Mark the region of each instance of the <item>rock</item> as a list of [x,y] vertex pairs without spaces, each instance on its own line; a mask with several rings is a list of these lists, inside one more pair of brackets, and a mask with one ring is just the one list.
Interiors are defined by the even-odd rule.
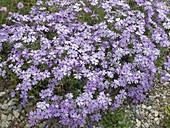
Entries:
[[142,107],[144,109],[146,109],[146,105],[142,104],[141,108]]
[[7,115],[3,114],[1,114],[1,119],[2,121],[6,121],[7,119]]
[[21,115],[20,114],[18,111],[13,111],[13,113],[16,119],[17,118]]
[[4,96],[6,93],[4,92],[0,92],[0,97]]
[[45,121],[39,124],[39,128],[45,128],[46,126],[46,122]]
[[2,104],[1,107],[3,110],[7,110],[8,109],[8,105],[6,104]]
[[17,105],[16,104],[17,99],[11,99],[8,103],[9,106]]
[[151,126],[147,123],[144,123],[145,128],[149,128]]
[[12,120],[12,114],[9,114],[7,118],[8,121]]
[[14,110],[18,108],[16,106],[12,106],[8,108],[10,109],[8,110]]
[[158,121],[160,120],[156,121],[156,124],[159,126],[160,125],[160,121]]
[[154,119],[154,117],[150,114],[149,113],[149,118],[152,119]]
[[19,118],[22,120],[24,120],[24,117],[22,116]]
[[136,120],[136,124],[137,128],[139,128],[141,126],[141,122],[137,119]]
[[152,101],[154,101],[156,97],[157,96],[149,96],[149,99]]
[[137,111],[136,107],[133,107],[132,110],[133,113],[136,113],[136,109]]
[[31,127],[30,124],[26,124],[25,127],[26,128],[30,128]]
[[5,121],[2,121],[1,126],[1,128],[8,128],[9,127],[9,123]]
[[145,109],[149,110],[153,107],[149,106]]
[[137,111],[135,115],[136,119],[141,120],[142,119],[139,113],[138,114]]
[[142,119],[142,117],[138,115],[135,115],[136,118],[140,120]]
[[162,85],[165,86],[166,86],[170,85],[170,83],[168,82],[166,82]]
[[160,122],[158,118],[155,118],[154,121],[158,126]]
[[155,111],[154,114],[155,117],[158,117],[159,114],[158,111]]

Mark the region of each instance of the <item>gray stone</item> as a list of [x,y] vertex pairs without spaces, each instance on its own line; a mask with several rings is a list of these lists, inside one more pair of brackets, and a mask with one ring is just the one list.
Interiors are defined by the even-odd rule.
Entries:
[[39,128],[44,128],[46,126],[46,122],[45,121],[39,124]]
[[156,121],[156,124],[159,126],[160,125],[160,121],[158,121],[160,120]]
[[6,104],[2,104],[1,107],[3,110],[7,110],[8,109],[8,105]]
[[22,116],[19,118],[22,120],[24,120],[24,117]]
[[152,103],[155,99],[155,96],[149,96],[149,99]]
[[158,118],[154,118],[154,121],[158,121],[159,119]]
[[13,111],[13,113],[16,119],[17,118],[21,115],[20,114],[18,111]]
[[149,113],[149,118],[153,120],[155,118],[150,114]]
[[155,118],[154,121],[158,126],[160,123],[159,119],[157,118]]
[[166,82],[162,85],[165,86],[166,86],[170,85],[170,83],[168,82]]
[[137,128],[141,127],[141,123],[137,118],[136,120],[136,124]]
[[149,106],[145,109],[149,110],[153,107]]
[[155,117],[158,117],[159,114],[158,111],[155,111],[154,114]]
[[138,111],[136,111],[135,115],[136,119],[137,119],[141,120],[142,118]]
[[145,128],[149,128],[150,127],[150,123],[149,125],[146,121],[146,123],[144,123]]
[[14,110],[18,108],[16,106],[12,106],[8,108],[10,109],[8,110]]
[[142,117],[139,115],[135,115],[136,118],[140,120],[142,120]]
[[132,110],[133,113],[136,113],[136,109],[137,111],[136,107],[133,107]]
[[17,99],[12,99],[8,102],[8,106],[12,106],[17,104],[16,103]]
[[12,114],[9,114],[7,118],[8,121],[12,120]]
[[0,92],[0,97],[4,96],[6,93],[4,92]]
[[144,104],[142,104],[142,108],[145,109],[146,109],[146,105]]
[[26,128],[30,128],[31,127],[30,124],[26,124],[25,127]]
[[9,123],[5,121],[2,121],[1,126],[1,128],[8,128],[9,127]]
[[3,114],[1,114],[1,119],[2,121],[6,121],[7,119],[7,115]]

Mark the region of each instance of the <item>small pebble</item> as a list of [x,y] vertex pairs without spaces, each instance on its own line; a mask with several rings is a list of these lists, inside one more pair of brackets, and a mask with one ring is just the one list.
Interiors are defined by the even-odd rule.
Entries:
[[157,117],[159,113],[157,112],[159,111],[155,111],[154,114],[155,117]]
[[8,109],[8,105],[7,104],[3,104],[2,106],[1,104],[1,108],[4,110],[7,110]]
[[141,122],[137,119],[136,120],[136,124],[137,128],[139,128],[141,126]]
[[7,119],[7,115],[3,114],[1,114],[1,119],[2,121],[6,121]]
[[0,92],[0,97],[4,96],[6,93],[4,92]]
[[142,108],[145,109],[146,109],[146,105],[142,104]]
[[12,120],[12,114],[9,114],[7,118],[8,121]]
[[151,126],[147,123],[144,123],[145,128],[149,128]]
[[16,104],[17,99],[12,99],[8,102],[8,106],[12,106]]
[[17,118],[21,115],[20,114],[18,111],[13,111],[13,113],[16,119]]
[[8,128],[9,127],[9,123],[5,121],[2,121],[1,126],[1,128]]
[[150,110],[151,110],[152,107],[150,106],[145,109]]

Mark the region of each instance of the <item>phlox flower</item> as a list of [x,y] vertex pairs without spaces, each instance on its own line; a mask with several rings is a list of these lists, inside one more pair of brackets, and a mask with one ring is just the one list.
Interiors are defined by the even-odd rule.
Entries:
[[2,7],[1,6],[0,11],[5,12],[7,12],[7,7]]
[[17,9],[22,9],[24,6],[25,5],[21,2],[19,2],[17,6],[19,8]]

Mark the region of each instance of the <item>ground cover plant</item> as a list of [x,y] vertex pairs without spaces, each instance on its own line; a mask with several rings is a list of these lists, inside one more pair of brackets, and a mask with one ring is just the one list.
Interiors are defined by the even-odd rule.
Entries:
[[[143,101],[145,97],[145,93],[153,86],[155,77],[159,77],[162,82],[169,79],[170,62],[169,51],[170,46],[169,33],[170,26],[169,9],[164,2],[149,0],[66,0],[58,0],[44,1],[38,0],[36,4],[28,14],[13,13],[8,19],[13,24],[3,24],[0,30],[0,74],[3,79],[10,77],[16,84],[15,90],[12,92],[12,96],[20,98],[22,107],[34,100],[36,108],[30,112],[29,119],[30,124],[34,126],[40,121],[46,119],[54,119],[58,120],[60,124],[72,127],[85,127],[94,122],[98,122],[106,117],[107,112],[113,112],[122,105],[125,100],[131,100],[132,103],[138,103]],[[158,74],[158,68],[163,66],[162,72]]]

